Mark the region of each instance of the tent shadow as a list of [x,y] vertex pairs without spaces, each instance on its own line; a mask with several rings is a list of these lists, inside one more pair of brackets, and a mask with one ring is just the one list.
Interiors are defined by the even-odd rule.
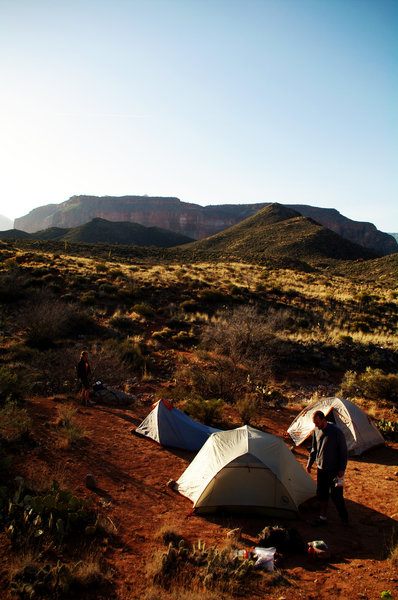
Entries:
[[350,526],[341,524],[333,505],[329,506],[329,523],[326,527],[316,528],[312,527],[311,523],[318,514],[318,508],[308,508],[300,513],[298,518],[289,520],[269,518],[247,514],[230,514],[225,511],[202,517],[229,530],[240,528],[242,533],[240,545],[253,548],[258,544],[259,534],[265,527],[278,525],[288,529],[293,529],[298,532],[305,544],[311,541],[323,539],[331,552],[331,559],[311,561],[307,554],[294,551],[284,550],[280,566],[286,569],[300,567],[311,570],[322,570],[326,567],[353,559],[366,559],[383,560],[389,555],[394,534],[398,533],[398,522],[384,514],[350,500],[346,500],[347,509],[350,516]]
[[386,442],[386,446],[381,446],[377,448],[372,449],[366,452],[360,456],[354,457],[349,457],[350,462],[367,463],[372,464],[376,464],[388,466],[398,466],[398,448],[394,447]]
[[110,414],[116,417],[138,426],[141,422],[142,421],[138,417],[134,417],[128,414],[124,411],[125,412],[117,411],[117,412],[110,407],[105,405],[97,404],[96,406],[96,410],[97,410],[104,413]]

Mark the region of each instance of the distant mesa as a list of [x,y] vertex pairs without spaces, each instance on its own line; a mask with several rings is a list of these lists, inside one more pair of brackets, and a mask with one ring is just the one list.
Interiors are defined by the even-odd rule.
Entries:
[[[175,197],[126,196],[117,197],[109,196],[102,197],[81,195],[72,197],[63,203],[44,206],[34,209],[27,215],[16,219],[14,225],[16,229],[32,233],[54,227],[63,228],[72,228],[80,226],[96,218],[100,218],[113,222],[130,222],[149,227],[158,227],[179,233],[192,239],[199,240],[210,237],[239,223],[272,203],[210,205],[206,206],[183,202]],[[379,231],[373,224],[355,221],[345,217],[333,208],[327,209],[304,205],[282,205],[287,209],[294,210],[304,217],[308,217],[350,241],[383,255],[398,253],[398,245],[393,236]]]
[[69,228],[52,227],[32,233],[16,229],[0,232],[0,239],[28,239],[66,241],[84,243],[99,243],[142,246],[150,246],[168,248],[192,242],[192,238],[175,232],[156,227],[146,227],[136,223],[124,222],[113,222],[100,218],[96,218],[80,226]]

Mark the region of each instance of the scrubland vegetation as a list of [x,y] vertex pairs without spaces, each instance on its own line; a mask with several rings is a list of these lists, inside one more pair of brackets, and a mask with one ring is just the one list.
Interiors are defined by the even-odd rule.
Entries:
[[[394,276],[380,280],[342,274],[344,269],[315,270],[310,273],[240,262],[187,262],[141,251],[140,256],[120,257],[110,248],[93,257],[93,251],[72,255],[70,246],[60,247],[3,241],[0,246],[0,508],[2,524],[11,546],[10,588],[18,598],[61,597],[73,590],[107,581],[107,565],[98,558],[97,550],[112,533],[93,510],[65,489],[49,474],[45,482],[13,482],[12,456],[20,448],[30,447],[30,420],[27,399],[37,396],[60,396],[63,401],[55,427],[57,443],[78,446],[89,433],[82,430],[75,419],[77,386],[75,366],[82,348],[89,351],[95,379],[129,393],[135,381],[152,383],[155,397],[165,397],[197,419],[209,424],[220,423],[228,406],[235,406],[242,422],[255,424],[260,411],[287,403],[308,401],[316,389],[303,393],[303,382],[309,379],[328,383],[329,389],[365,406],[386,437],[397,440],[398,362],[398,290]],[[195,578],[205,577],[211,599],[213,574],[200,548],[188,547],[182,539],[161,552],[156,568],[152,565],[154,583],[166,586],[177,569],[181,584],[189,580],[196,564]],[[236,565],[227,552],[211,550],[213,568],[235,576],[228,577],[229,585],[249,575],[251,566]],[[185,590],[178,598],[196,598],[196,592]],[[64,562],[57,558],[61,550],[69,557]],[[76,532],[84,530],[83,539],[76,540]],[[84,566],[78,556],[85,552]]]

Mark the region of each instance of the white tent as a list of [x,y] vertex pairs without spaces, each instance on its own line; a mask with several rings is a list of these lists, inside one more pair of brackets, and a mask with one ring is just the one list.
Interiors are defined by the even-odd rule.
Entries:
[[212,433],[219,431],[218,429],[204,425],[196,421],[164,400],[160,400],[140,425],[136,428],[136,432],[153,440],[164,446],[190,450],[199,450],[203,445]]
[[288,448],[281,438],[263,432],[248,426],[244,426],[239,428],[212,434],[189,466],[178,480],[174,488],[193,501],[193,509],[198,512],[211,512],[221,508],[232,510],[260,511],[274,517],[292,517],[296,516],[299,505],[315,495],[315,484]]
[[373,424],[368,416],[355,404],[345,399],[341,399],[336,397],[327,397],[313,402],[298,414],[288,429],[288,432],[293,440],[294,444],[298,445],[305,441],[312,433],[314,429],[314,424],[312,420],[313,415],[318,409],[326,415],[329,420],[333,420],[338,425],[345,435],[349,454],[354,455],[359,455],[368,449],[385,444],[384,439],[381,434]]

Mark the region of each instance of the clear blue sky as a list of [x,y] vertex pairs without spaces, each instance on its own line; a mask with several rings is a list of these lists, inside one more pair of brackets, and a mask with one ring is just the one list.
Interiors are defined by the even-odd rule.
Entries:
[[398,0],[0,0],[0,213],[14,219],[40,205],[63,202],[73,195],[169,195],[198,204],[274,202],[332,207],[354,220],[373,222],[382,231],[398,232]]

